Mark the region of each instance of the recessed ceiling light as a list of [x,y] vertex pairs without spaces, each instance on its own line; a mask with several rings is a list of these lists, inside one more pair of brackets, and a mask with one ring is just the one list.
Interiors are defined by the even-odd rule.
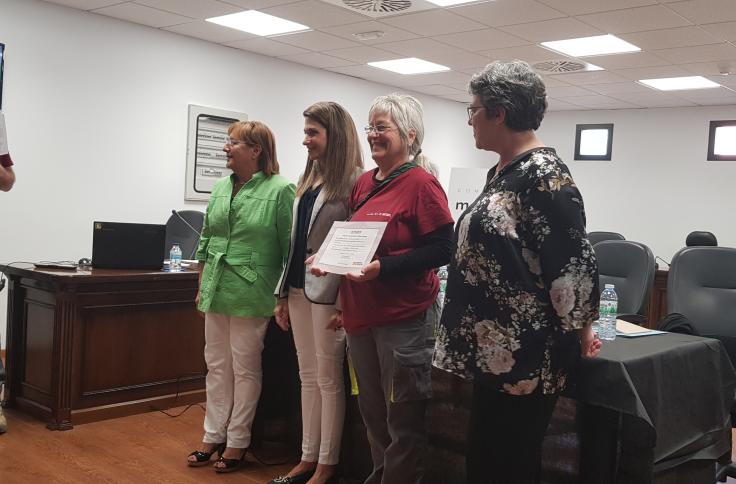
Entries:
[[701,76],[689,76],[685,77],[664,78],[656,79],[649,79],[639,80],[638,82],[653,88],[664,91],[696,89],[713,88],[720,87],[720,85],[712,81]]
[[308,26],[270,15],[254,10],[250,10],[232,14],[205,19],[209,22],[261,36],[275,35],[295,32],[309,30]]
[[384,61],[370,62],[367,64],[370,66],[406,75],[426,73],[448,71],[451,69],[445,66],[434,63],[417,58],[411,57],[413,58],[407,58]]
[[641,51],[640,48],[621,39],[610,34],[604,35],[555,41],[542,42],[541,45],[552,50],[571,56],[578,57],[601,55]]

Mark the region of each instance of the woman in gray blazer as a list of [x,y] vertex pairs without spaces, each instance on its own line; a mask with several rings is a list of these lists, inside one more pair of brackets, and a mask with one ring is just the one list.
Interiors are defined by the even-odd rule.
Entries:
[[303,144],[308,150],[306,169],[299,181],[294,208],[289,257],[277,289],[278,301],[274,311],[277,324],[284,330],[292,328],[298,357],[301,385],[303,436],[301,462],[286,475],[275,478],[271,484],[291,484],[298,483],[321,484],[335,480],[335,473],[339,455],[345,408],[345,399],[343,381],[343,363],[345,355],[345,334],[342,328],[327,327],[335,312],[340,276],[332,274],[325,277],[316,277],[306,270],[304,261],[319,249],[334,221],[345,221],[349,216],[348,199],[355,180],[362,172],[363,164],[359,140],[353,119],[342,106],[333,102],[319,102],[306,109],[303,114],[305,119]]

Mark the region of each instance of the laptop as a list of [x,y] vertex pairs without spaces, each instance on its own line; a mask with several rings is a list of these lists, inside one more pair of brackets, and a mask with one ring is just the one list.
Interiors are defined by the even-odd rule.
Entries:
[[125,269],[162,269],[165,256],[165,240],[166,226],[156,224],[121,223],[94,221],[93,240],[92,266],[96,268]]

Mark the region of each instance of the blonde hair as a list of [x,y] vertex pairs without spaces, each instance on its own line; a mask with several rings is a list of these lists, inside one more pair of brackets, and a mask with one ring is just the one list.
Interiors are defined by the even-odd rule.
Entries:
[[354,121],[348,112],[340,105],[334,102],[318,102],[308,107],[303,113],[304,117],[317,123],[325,128],[327,137],[326,151],[323,159],[315,160],[307,160],[306,168],[298,183],[297,196],[300,196],[320,178],[324,181],[322,189],[326,201],[344,198],[349,195],[356,173],[363,170],[363,159],[359,139]]
[[279,166],[276,151],[275,138],[269,127],[264,123],[257,121],[238,121],[230,125],[228,129],[228,135],[233,138],[241,140],[251,145],[257,145],[261,147],[261,153],[259,154],[258,163],[259,170],[263,172],[266,177],[279,173]]

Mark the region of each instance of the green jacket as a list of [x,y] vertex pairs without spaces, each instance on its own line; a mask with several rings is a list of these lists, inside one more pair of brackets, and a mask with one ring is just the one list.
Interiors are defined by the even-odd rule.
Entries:
[[207,209],[203,230],[196,257],[201,262],[205,262],[200,288],[199,310],[203,312],[209,311],[232,316],[251,317],[267,317],[272,315],[275,304],[274,291],[289,249],[292,220],[292,207],[295,196],[295,186],[279,175],[273,175],[267,179],[262,172],[257,172],[231,200],[233,185],[231,177],[222,178],[214,186]]

